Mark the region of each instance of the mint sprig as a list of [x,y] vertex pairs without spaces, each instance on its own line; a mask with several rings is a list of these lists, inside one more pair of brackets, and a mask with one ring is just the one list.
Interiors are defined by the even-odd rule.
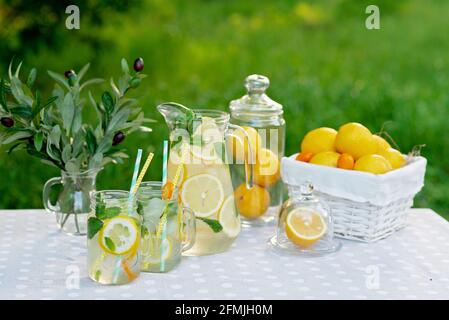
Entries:
[[210,219],[201,217],[196,217],[196,219],[198,219],[204,222],[211,228],[214,233],[218,233],[222,231],[223,229],[223,228],[219,221],[214,219]]

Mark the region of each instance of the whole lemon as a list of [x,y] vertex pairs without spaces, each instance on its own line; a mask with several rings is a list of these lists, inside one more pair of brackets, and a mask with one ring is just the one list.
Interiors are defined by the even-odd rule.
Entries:
[[336,152],[332,151],[325,151],[327,152],[322,152],[317,154],[311,159],[309,163],[320,165],[322,165],[332,167],[337,167],[338,160],[340,156],[340,154]]
[[376,174],[383,174],[387,172],[392,170],[392,167],[388,160],[383,157],[383,156],[375,154],[370,154],[362,157],[357,160],[354,167],[354,170],[368,172]]
[[336,130],[331,128],[325,127],[321,127],[308,132],[304,138],[301,144],[301,153],[308,153],[317,154],[321,152],[328,151],[335,151],[335,147],[334,145],[337,132]]
[[228,146],[232,153],[234,159],[238,163],[242,164],[247,156],[250,145],[255,158],[258,151],[262,146],[262,139],[259,134],[257,130],[252,127],[244,126],[242,127],[248,135],[249,141],[249,145],[244,133],[240,130],[235,130],[228,140]]
[[386,149],[378,150],[377,154],[381,155],[389,161],[393,169],[396,169],[401,167],[405,164],[406,160],[404,155],[400,152],[397,150],[393,148],[390,148]]
[[341,153],[347,153],[353,156],[355,160],[356,160],[365,155],[370,154],[374,154],[377,149],[377,145],[375,140],[369,129],[358,123],[347,123],[339,128],[338,133],[336,137],[335,144],[336,150]]
[[272,185],[278,181],[280,177],[280,166],[278,158],[275,153],[268,149],[262,148],[258,151],[256,162],[254,166],[254,182],[258,185],[264,187],[268,187]]
[[377,151],[378,151],[391,148],[391,145],[383,138],[375,134],[373,136],[374,141],[375,140],[377,147]]
[[236,203],[237,208],[241,215],[249,219],[254,219],[264,214],[268,208],[270,203],[270,195],[268,191],[264,188],[257,185],[253,185],[252,189],[247,189],[246,184],[242,184],[234,191],[234,196]]

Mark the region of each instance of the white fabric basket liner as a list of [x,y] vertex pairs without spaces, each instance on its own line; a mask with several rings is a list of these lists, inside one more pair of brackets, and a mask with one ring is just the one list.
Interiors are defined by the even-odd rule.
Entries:
[[312,164],[295,160],[296,154],[289,157],[283,157],[281,161],[281,176],[284,183],[288,186],[297,187],[309,180],[310,180],[317,191],[337,198],[341,198],[356,202],[369,204],[379,206],[385,206],[393,202],[409,197],[413,198],[423,187],[427,160],[423,157],[408,157],[406,165],[401,168],[380,175],[352,170],[348,170]]

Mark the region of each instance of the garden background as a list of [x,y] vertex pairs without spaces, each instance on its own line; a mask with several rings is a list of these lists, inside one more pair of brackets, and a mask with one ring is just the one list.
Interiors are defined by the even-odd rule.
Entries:
[[[229,101],[244,95],[243,81],[247,75],[256,73],[268,76],[272,82],[267,94],[284,106],[287,125],[287,155],[297,152],[302,138],[308,130],[321,126],[338,127],[348,121],[361,122],[376,133],[384,125],[405,154],[416,145],[427,144],[421,153],[429,159],[425,189],[416,197],[415,206],[432,208],[449,220],[449,138],[446,134],[449,122],[449,18],[449,1],[395,0],[335,0],[321,1],[279,0],[141,0],[114,1],[98,0],[70,1],[0,0],[0,74],[5,77],[10,59],[23,60],[23,78],[33,66],[38,69],[37,85],[49,97],[53,83],[45,70],[51,70],[61,73],[69,69],[79,70],[88,61],[93,65],[87,76],[108,78],[120,74],[120,58],[125,57],[131,62],[140,55],[145,61],[145,73],[149,75],[135,92],[147,116],[156,120],[152,133],[138,133],[126,138],[124,144],[132,158],[121,165],[110,165],[98,176],[98,188],[128,188],[131,178],[133,161],[138,147],[157,153],[148,174],[147,179],[160,179],[162,140],[167,138],[168,130],[154,106],[164,101],[176,101],[192,107],[227,109]],[[46,180],[60,173],[56,170],[21,151],[7,155],[5,148],[0,148],[0,209],[42,208],[41,191]],[[378,4],[381,15],[381,30],[365,29],[365,7],[370,4]],[[81,30],[65,29],[65,7],[77,3],[81,12]],[[91,118],[96,115],[92,110],[85,110]],[[102,87],[93,92],[98,98]]]

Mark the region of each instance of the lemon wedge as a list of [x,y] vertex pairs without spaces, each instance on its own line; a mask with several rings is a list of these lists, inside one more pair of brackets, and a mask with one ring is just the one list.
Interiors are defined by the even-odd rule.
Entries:
[[132,218],[125,216],[118,216],[106,221],[100,232],[98,240],[101,248],[106,252],[113,255],[123,255],[137,249],[139,244],[138,237],[139,239],[139,233],[137,224]]
[[302,248],[307,248],[323,237],[327,229],[327,225],[320,214],[312,209],[308,208],[296,208],[287,215],[286,222],[286,235],[293,243]]
[[212,175],[208,174],[198,174],[187,179],[184,183],[182,189],[181,198],[183,205],[191,208],[197,217],[207,217],[212,215],[218,211],[222,205],[224,198],[224,192],[222,184],[219,179]]
[[220,223],[223,228],[223,230],[229,237],[234,238],[240,233],[241,225],[239,216],[236,212],[235,207],[234,198],[231,194],[224,202],[220,210],[219,214],[218,219]]

